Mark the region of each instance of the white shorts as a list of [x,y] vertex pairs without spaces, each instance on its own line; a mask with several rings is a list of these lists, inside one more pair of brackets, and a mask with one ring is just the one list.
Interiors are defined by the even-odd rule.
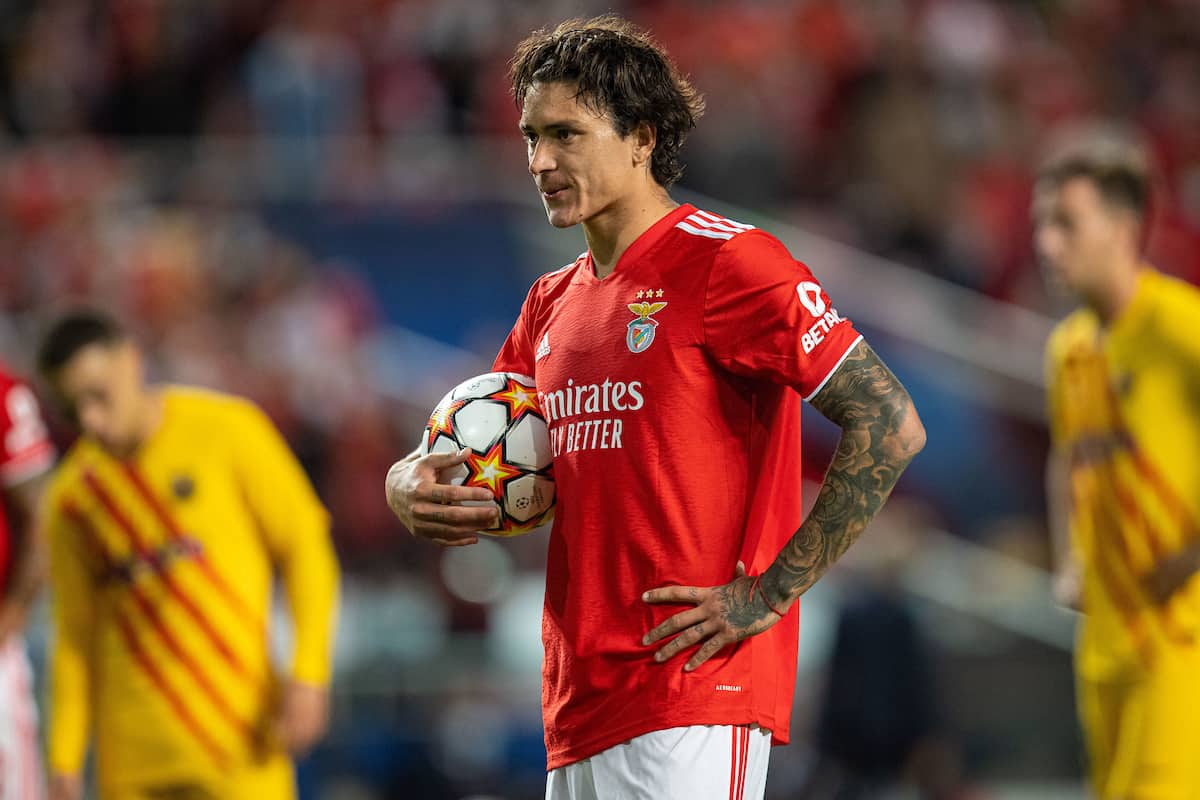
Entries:
[[37,714],[33,696],[32,674],[22,636],[9,636],[0,647],[0,800],[41,800],[44,796],[44,785],[37,733]]
[[546,800],[760,800],[764,797],[771,738],[770,732],[756,725],[742,726],[718,725],[677,727],[651,732],[605,750],[587,759],[550,771],[547,780]]

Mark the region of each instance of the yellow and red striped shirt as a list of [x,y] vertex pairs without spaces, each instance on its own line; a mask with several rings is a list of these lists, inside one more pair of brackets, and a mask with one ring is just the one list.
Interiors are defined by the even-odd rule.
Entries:
[[290,678],[318,685],[328,682],[338,579],[326,513],[294,456],[267,417],[249,401],[204,390],[171,387],[163,389],[163,418],[157,430],[130,460],[117,460],[84,436],[64,458],[46,498],[55,623],[49,725],[49,764],[55,772],[75,773],[82,767],[89,739],[94,743],[99,782],[103,788],[208,779],[279,754],[268,730],[280,683],[270,659],[268,629],[274,574],[281,575],[295,632]]
[[1150,600],[1143,585],[1154,566],[1200,536],[1200,304],[1200,289],[1147,268],[1140,272],[1133,300],[1106,330],[1090,309],[1077,310],[1057,326],[1047,346],[1049,406],[1053,446],[1068,456],[1070,464],[1070,526],[1072,546],[1084,567],[1083,605],[1086,616],[1079,636],[1077,664],[1082,676],[1100,679],[1131,669],[1152,667],[1165,648],[1192,647],[1200,636],[1200,581],[1192,581],[1162,607]]

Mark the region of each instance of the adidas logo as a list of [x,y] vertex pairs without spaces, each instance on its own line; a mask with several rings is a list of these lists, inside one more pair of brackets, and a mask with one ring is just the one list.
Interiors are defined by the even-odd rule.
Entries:
[[550,346],[547,332],[543,337],[537,348],[535,355],[535,362],[539,361],[550,354]]

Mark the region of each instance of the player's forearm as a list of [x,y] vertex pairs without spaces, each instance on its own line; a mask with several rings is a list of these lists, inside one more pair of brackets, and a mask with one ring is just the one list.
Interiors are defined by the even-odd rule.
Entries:
[[48,577],[48,562],[43,532],[38,529],[38,504],[46,481],[45,476],[39,476],[9,491],[9,502],[12,557],[11,570],[6,592],[0,602],[17,605],[26,608],[32,604]]
[[47,573],[47,561],[44,548],[41,544],[35,531],[26,528],[19,536],[15,537],[16,550],[9,583],[0,604],[11,605],[26,609],[32,605],[46,581]]
[[289,556],[283,570],[283,575],[295,632],[292,671],[292,678],[310,685],[321,686],[329,681],[331,672],[332,644],[338,600],[339,579],[337,562],[326,530],[323,525],[321,530],[306,534],[305,539]]
[[49,652],[50,674],[47,749],[48,766],[52,772],[65,775],[77,774],[83,767],[90,733],[93,685],[91,681],[98,633],[97,607],[100,589],[77,547],[80,543],[79,531],[59,514],[60,504],[48,502],[39,533],[48,543],[53,632]]
[[770,601],[784,607],[806,592],[852,544],[881,509],[905,468],[925,444],[925,432],[907,391],[867,345],[862,342],[811,403],[843,429],[839,445],[810,514],[762,576],[762,586]]
[[1045,479],[1048,519],[1055,569],[1059,571],[1068,567],[1073,561],[1069,532],[1070,486],[1070,462],[1068,453],[1054,447],[1047,458]]
[[1056,447],[1051,449],[1046,465],[1045,484],[1054,576],[1053,581],[1053,593],[1057,602],[1070,609],[1080,610],[1082,585],[1081,567],[1073,551],[1070,539],[1070,516],[1071,496],[1070,457],[1064,450]]
[[90,689],[87,652],[90,645],[82,641],[66,641],[60,631],[56,631],[56,638],[51,655],[51,678],[47,746],[48,767],[55,774],[76,775],[82,770],[86,756],[90,722]]

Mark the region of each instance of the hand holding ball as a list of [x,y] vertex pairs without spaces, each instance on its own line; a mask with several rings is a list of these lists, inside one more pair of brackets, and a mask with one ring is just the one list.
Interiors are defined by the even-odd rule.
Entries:
[[491,491],[500,510],[499,526],[482,532],[500,536],[513,536],[528,532],[550,521],[553,516],[555,489],[552,470],[553,457],[547,422],[540,409],[533,380],[527,376],[506,372],[494,372],[472,378],[452,389],[435,408],[425,428],[420,447],[421,454],[456,452],[468,448],[467,460],[441,477],[451,484],[486,488]]

